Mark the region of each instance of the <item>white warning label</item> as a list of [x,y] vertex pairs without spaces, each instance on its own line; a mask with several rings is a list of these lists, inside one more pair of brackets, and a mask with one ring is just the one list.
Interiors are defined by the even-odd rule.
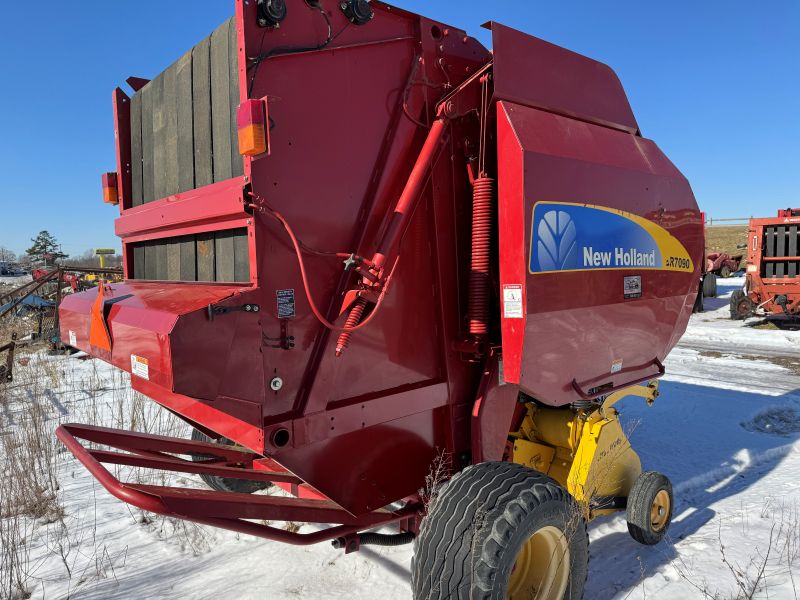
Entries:
[[523,318],[523,301],[522,286],[518,284],[503,284],[503,314],[504,318]]
[[147,359],[136,355],[131,354],[131,372],[132,374],[144,379],[149,380],[149,363]]
[[69,345],[76,348],[77,346],[77,341],[76,334],[74,331],[70,330],[68,332]]

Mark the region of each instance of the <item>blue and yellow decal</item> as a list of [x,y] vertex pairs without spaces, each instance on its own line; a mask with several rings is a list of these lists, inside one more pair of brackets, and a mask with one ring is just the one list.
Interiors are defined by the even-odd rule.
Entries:
[[557,272],[597,270],[660,270],[684,272],[694,272],[694,266],[688,252],[680,241],[663,228],[652,221],[634,214],[616,209],[594,205],[552,202],[539,202],[534,205],[533,212],[529,261],[530,274]]

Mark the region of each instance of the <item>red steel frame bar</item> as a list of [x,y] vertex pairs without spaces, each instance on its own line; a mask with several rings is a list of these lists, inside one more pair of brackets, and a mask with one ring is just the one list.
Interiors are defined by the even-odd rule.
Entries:
[[[308,545],[357,533],[365,529],[399,522],[414,516],[419,507],[411,506],[399,511],[378,510],[356,517],[329,500],[315,500],[124,483],[115,478],[101,463],[107,463],[191,473],[204,473],[221,476],[281,483],[301,484],[302,480],[287,472],[272,472],[229,466],[233,464],[251,464],[260,456],[240,449],[207,443],[86,425],[66,424],[56,429],[56,435],[107,491],[119,499],[147,511],[295,545]],[[293,533],[244,519],[257,519],[341,524],[308,534]],[[128,454],[85,448],[78,439],[110,446],[132,453]],[[210,460],[193,463],[161,452],[212,456]]]
[[[655,357],[650,364],[657,367],[657,372],[647,376],[639,378],[631,382],[627,382],[623,384],[607,388],[603,388],[593,392],[588,392],[584,391],[581,385],[574,378],[571,384],[575,392],[584,400],[593,400],[599,397],[618,392],[623,389],[662,377],[665,373],[665,366]],[[617,372],[621,373],[639,370],[644,367],[633,367]]]

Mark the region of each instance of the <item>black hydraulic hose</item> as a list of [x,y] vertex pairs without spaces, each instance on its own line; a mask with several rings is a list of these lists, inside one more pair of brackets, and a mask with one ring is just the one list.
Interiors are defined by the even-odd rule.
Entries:
[[[372,532],[365,532],[358,535],[360,546],[366,546],[370,545],[379,546],[394,547],[412,543],[415,538],[415,534],[411,532],[404,532],[396,534],[384,534]],[[341,549],[345,548],[345,538],[336,538],[332,543],[334,548]]]

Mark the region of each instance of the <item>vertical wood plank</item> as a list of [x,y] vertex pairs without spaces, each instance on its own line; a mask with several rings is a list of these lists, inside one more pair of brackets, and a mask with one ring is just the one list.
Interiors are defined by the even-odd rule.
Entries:
[[133,279],[145,279],[145,248],[143,243],[135,243],[133,246]]
[[215,281],[215,253],[214,232],[197,234],[196,239],[197,278],[197,281],[201,281],[210,282]]
[[248,232],[246,228],[241,230],[234,236],[234,282],[250,282],[250,268],[248,238]]
[[[789,225],[788,256],[798,256],[798,225]],[[790,261],[788,265],[788,274],[790,277],[794,277],[798,275],[798,261]]]
[[192,50],[192,59],[193,119],[195,187],[201,187],[213,183],[212,130],[211,101],[210,38],[205,38]]
[[142,204],[142,99],[141,92],[136,92],[131,99],[131,171],[132,183],[131,187],[132,199],[131,206],[137,206]]
[[234,272],[234,234],[235,230],[216,231],[215,238],[216,281],[227,282],[231,282],[235,281]]
[[[770,257],[775,256],[774,250],[775,244],[775,227],[768,226],[766,229],[766,233],[765,256]],[[774,277],[775,270],[775,266],[774,262],[770,261],[766,262],[765,275],[767,278]]]
[[142,133],[142,145],[143,169],[142,173],[143,191],[143,203],[151,202],[155,199],[154,188],[154,172],[153,153],[154,149],[153,132],[153,80],[141,89],[142,107],[142,119],[141,123]]
[[152,134],[153,152],[152,156],[154,181],[153,186],[153,199],[159,199],[165,197],[167,160],[166,151],[166,115],[164,98],[165,92],[165,71],[147,85],[152,88]]
[[232,173],[231,164],[230,105],[230,81],[228,51],[230,21],[226,21],[211,34],[211,82],[213,173],[215,182],[229,179]]
[[194,189],[194,149],[192,87],[192,51],[188,51],[176,65],[177,146],[177,172],[178,184],[177,191],[182,192]]
[[156,279],[163,281],[167,279],[167,247],[164,240],[158,240],[152,243],[154,243],[156,249],[155,253],[156,261]]
[[157,279],[157,266],[156,247],[153,242],[150,241],[141,243],[144,245],[145,261],[145,279],[149,280],[153,280]]
[[178,238],[172,238],[165,242],[166,248],[166,280],[176,281],[180,280],[180,243]]
[[178,192],[178,134],[177,85],[177,71],[178,63],[175,63],[166,70],[163,75],[163,83],[164,147],[164,187],[160,199]]
[[180,246],[180,279],[183,281],[197,281],[196,262],[196,244],[194,235],[188,235],[178,238]]
[[231,178],[244,175],[243,156],[239,153],[238,138],[238,133],[236,121],[236,116],[237,108],[240,103],[240,96],[238,52],[238,45],[236,23],[235,16],[229,22],[229,42],[228,47],[230,106],[230,115],[229,119],[230,125],[231,153]]

